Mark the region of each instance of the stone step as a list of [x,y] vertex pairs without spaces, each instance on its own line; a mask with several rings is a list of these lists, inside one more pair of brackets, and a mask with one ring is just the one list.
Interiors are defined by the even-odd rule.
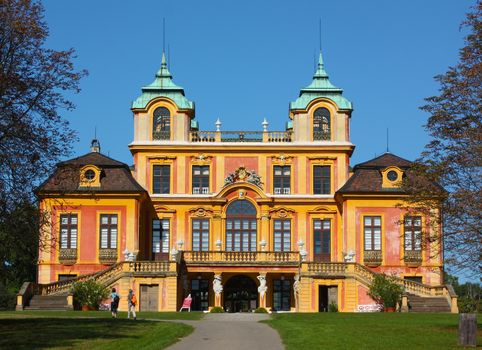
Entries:
[[411,294],[408,294],[408,302],[410,307],[409,312],[451,312],[450,306],[447,300],[443,297],[423,297]]

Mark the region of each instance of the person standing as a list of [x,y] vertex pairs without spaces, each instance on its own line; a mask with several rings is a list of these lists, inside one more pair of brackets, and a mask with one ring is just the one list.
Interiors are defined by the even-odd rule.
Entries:
[[111,297],[111,308],[112,318],[117,318],[118,309],[119,303],[120,298],[118,293],[116,292],[116,288],[112,288]]
[[128,313],[127,317],[129,320],[130,316],[131,312],[132,312],[134,320],[136,320],[136,314],[135,307],[136,309],[137,300],[136,296],[133,290],[129,288],[129,292],[127,297],[128,305]]

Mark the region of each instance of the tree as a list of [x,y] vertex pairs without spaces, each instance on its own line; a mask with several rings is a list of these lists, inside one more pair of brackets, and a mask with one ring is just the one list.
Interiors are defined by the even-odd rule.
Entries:
[[[482,238],[481,230],[482,214],[482,131],[481,118],[482,84],[482,24],[481,20],[482,4],[479,0],[461,26],[469,30],[465,40],[465,45],[460,51],[458,63],[444,74],[436,76],[435,80],[440,84],[439,95],[426,98],[426,104],[420,108],[430,114],[425,127],[432,139],[425,147],[424,151],[411,170],[413,176],[403,184],[409,195],[408,206],[430,213],[433,225],[442,225],[443,231],[442,236],[446,254],[445,259],[451,271],[480,277],[481,268]],[[442,187],[432,186],[439,183]]]
[[45,43],[48,36],[48,29],[43,17],[44,8],[38,0],[0,0],[0,242],[0,276],[12,276],[17,284],[26,277],[23,273],[27,267],[22,264],[18,265],[13,263],[21,254],[27,254],[28,266],[35,266],[37,245],[33,246],[38,238],[38,223],[33,220],[35,205],[33,190],[60,159],[70,153],[75,134],[70,128],[68,122],[62,116],[60,112],[73,109],[75,105],[64,96],[66,92],[79,92],[79,81],[86,71],[75,72],[73,62],[74,50],[58,51],[46,48]]

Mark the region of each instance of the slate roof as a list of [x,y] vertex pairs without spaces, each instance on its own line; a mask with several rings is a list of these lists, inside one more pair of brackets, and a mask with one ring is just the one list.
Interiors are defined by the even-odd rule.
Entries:
[[[404,193],[400,188],[382,188],[382,177],[381,170],[382,170],[390,166],[395,166],[403,170],[408,170],[412,162],[390,153],[386,153],[380,156],[363,163],[357,164],[353,169],[354,173],[341,189],[336,192],[341,194],[356,193]],[[403,175],[407,176],[407,172]]]
[[[50,193],[87,193],[142,193],[147,191],[133,178],[128,165],[96,152],[92,152],[82,156],[62,162],[58,163],[54,173],[42,184],[35,190],[36,194],[41,196]],[[79,187],[80,177],[80,169],[86,165],[94,165],[101,169],[100,187]]]

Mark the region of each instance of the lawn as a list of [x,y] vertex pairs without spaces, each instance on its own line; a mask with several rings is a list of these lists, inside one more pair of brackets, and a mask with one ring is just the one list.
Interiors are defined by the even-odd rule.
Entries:
[[[77,311],[23,311],[19,312],[13,311],[2,311],[0,314],[0,319],[15,317],[13,318],[26,317],[60,317],[103,318],[111,318],[111,313],[108,311],[89,311],[85,312]],[[159,320],[200,320],[205,314],[201,312],[137,312],[137,320],[150,320],[154,319]],[[119,312],[118,318],[121,319],[127,318],[127,312]]]
[[87,349],[91,350],[98,349],[112,350],[133,349],[139,350],[156,349],[162,349],[194,331],[192,327],[184,324],[153,321],[101,318],[79,318],[75,317],[63,318],[57,317],[53,318],[45,316],[41,318],[30,316],[24,313],[17,313],[18,316],[7,317],[7,313],[2,312],[0,320],[0,349]]
[[[426,350],[455,349],[462,349],[457,346],[458,315],[452,314],[378,313],[349,314],[345,313],[318,313],[316,314],[275,314],[269,321],[264,321],[278,331],[282,338],[287,350],[338,349],[368,349],[372,350],[379,349],[422,349]],[[478,339],[478,346],[482,345],[481,339],[482,332],[479,330]],[[479,319],[479,329],[481,324]]]

